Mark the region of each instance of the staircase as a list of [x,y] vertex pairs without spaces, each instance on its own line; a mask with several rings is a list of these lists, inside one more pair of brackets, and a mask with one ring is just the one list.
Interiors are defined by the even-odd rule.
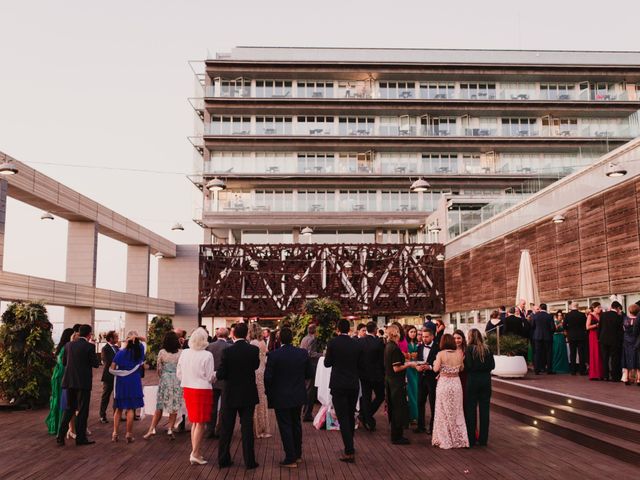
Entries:
[[541,389],[493,377],[491,409],[527,424],[552,433],[599,452],[636,465],[640,465],[640,410],[635,410]]

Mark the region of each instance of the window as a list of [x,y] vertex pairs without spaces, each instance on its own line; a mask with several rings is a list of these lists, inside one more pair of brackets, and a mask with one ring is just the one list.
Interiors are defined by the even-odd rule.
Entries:
[[447,174],[458,173],[458,154],[446,154],[434,153],[432,154],[422,154],[422,166],[421,173],[436,174]]
[[218,211],[225,211],[240,212],[249,210],[251,206],[251,193],[247,191],[237,190],[225,190],[218,193]]
[[553,118],[547,116],[542,119],[543,135],[546,136],[573,136],[577,135],[577,119],[567,119]]
[[421,131],[422,135],[433,136],[449,136],[457,134],[456,124],[458,120],[454,117],[421,117]]
[[254,172],[264,172],[272,174],[295,172],[296,170],[296,163],[294,154],[287,152],[257,152],[256,155]]
[[502,118],[502,136],[532,136],[539,135],[535,128],[537,122],[537,118]]
[[541,99],[552,100],[570,100],[575,98],[575,84],[555,83],[546,83],[540,85],[540,93]]
[[304,135],[330,135],[333,133],[334,117],[330,116],[329,117],[321,116],[299,116],[297,119],[297,134]]
[[482,171],[481,159],[480,155],[463,155],[462,161],[463,171],[470,174],[477,174],[484,173],[483,169]]
[[348,190],[346,191],[340,191],[340,211],[376,211],[376,191],[366,191]]
[[298,154],[298,162],[297,171],[300,173],[331,173],[335,172],[335,158],[333,154],[318,154],[311,153],[307,154]]
[[379,97],[385,99],[406,99],[415,98],[415,82],[379,82]]
[[257,244],[264,244],[283,243],[288,244],[293,243],[293,235],[291,231],[276,231],[242,230],[241,243],[246,244],[250,243]]
[[297,199],[298,203],[298,211],[318,212],[329,211],[335,211],[335,192],[327,190],[299,190]]
[[342,81],[338,83],[338,98],[351,98],[356,99],[371,98],[371,89],[369,83],[371,82],[357,81]]
[[274,80],[256,80],[256,96],[261,98],[278,97],[290,97],[292,93],[292,81]]
[[599,100],[603,101],[608,100],[614,100],[618,97],[615,94],[615,85],[610,83],[602,82],[597,82],[592,84],[592,100]]
[[251,117],[212,116],[208,134],[215,135],[247,135],[251,133]]
[[251,82],[247,80],[240,78],[231,80],[218,78],[216,80],[219,85],[220,97],[246,97],[250,96]]
[[292,135],[292,117],[256,117],[256,132],[260,135]]
[[258,211],[293,211],[293,192],[285,190],[255,190],[255,199],[253,205],[253,210]]
[[481,100],[490,100],[496,98],[496,83],[462,83],[460,86],[462,99]]
[[630,135],[628,119],[612,118],[589,118],[581,120],[582,127],[581,136],[591,136],[605,138],[619,136],[628,136]]
[[205,169],[204,173],[251,173],[256,171],[253,167],[253,160],[250,152],[211,152],[209,162],[205,162]]
[[419,198],[418,194],[407,191],[382,191],[382,211],[393,212],[409,212],[418,210],[418,206]]
[[420,83],[420,98],[429,99],[451,99],[455,98],[455,83]]
[[380,153],[379,155],[381,170],[382,174],[400,174],[417,173],[418,169],[418,158],[416,154],[412,153]]
[[536,85],[532,83],[501,83],[501,91],[500,98],[510,100],[519,100],[521,101],[533,99],[536,94]]
[[373,134],[374,122],[374,118],[370,117],[339,117],[339,135],[343,136],[352,135],[369,135]]
[[297,96],[303,98],[334,98],[334,82],[316,81],[297,81]]

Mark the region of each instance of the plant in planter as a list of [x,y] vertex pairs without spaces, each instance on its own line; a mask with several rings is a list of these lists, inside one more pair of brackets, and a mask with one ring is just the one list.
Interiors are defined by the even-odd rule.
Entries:
[[0,394],[13,404],[34,407],[45,405],[48,401],[51,391],[51,375],[56,362],[54,354],[54,344],[52,336],[52,325],[49,321],[46,309],[43,304],[35,302],[16,302],[10,304],[2,316],[2,325],[0,325]]
[[285,317],[282,322],[288,324],[292,330],[293,334],[293,345],[299,346],[302,340],[306,334],[308,326],[313,323],[313,319],[311,315],[304,313],[300,314],[290,314]]
[[338,302],[325,298],[319,298],[310,300],[305,303],[305,314],[311,317],[313,322],[317,325],[316,336],[319,350],[324,351],[328,342],[335,332],[337,322],[342,318],[341,310]]
[[[494,355],[495,363],[496,366],[492,373],[497,376],[511,378],[522,377],[526,375],[527,371],[526,357],[528,348],[528,339],[515,335],[500,335],[499,340],[496,334],[487,336],[487,346]],[[498,355],[498,340],[499,342],[499,349],[500,355]]]
[[147,344],[146,361],[150,369],[155,369],[157,362],[157,356],[162,346],[162,344],[165,334],[173,329],[172,318],[168,316],[154,316],[149,325],[147,337]]

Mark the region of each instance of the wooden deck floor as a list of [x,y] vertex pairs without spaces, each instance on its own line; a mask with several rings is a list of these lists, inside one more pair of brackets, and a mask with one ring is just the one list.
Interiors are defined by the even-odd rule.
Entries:
[[[97,444],[80,448],[71,443],[63,448],[57,447],[54,438],[47,435],[44,422],[47,411],[0,411],[0,480],[36,479],[113,479],[126,480],[156,479],[163,480],[194,479],[296,479],[369,480],[390,478],[435,479],[585,479],[609,477],[614,472],[617,478],[631,478],[637,475],[637,468],[580,446],[556,436],[516,422],[499,414],[492,415],[489,447],[447,451],[432,448],[426,435],[407,434],[413,443],[409,446],[392,446],[388,439],[388,428],[383,418],[379,418],[379,430],[375,434],[360,430],[356,434],[357,464],[351,465],[343,464],[335,459],[341,447],[340,432],[316,431],[310,424],[304,423],[304,461],[298,470],[281,470],[277,464],[283,457],[274,417],[271,422],[274,438],[256,441],[256,455],[261,467],[248,473],[243,467],[238,433],[234,436],[233,453],[236,466],[221,471],[215,464],[217,440],[206,440],[205,457],[213,462],[205,466],[189,466],[188,461],[190,446],[188,434],[179,434],[173,443],[161,432],[151,441],[145,442],[141,437],[150,421],[149,417],[135,424],[136,443],[110,443],[111,425],[99,425],[97,411],[100,386],[96,380],[89,424]],[[145,380],[152,385],[156,379],[151,371]]]

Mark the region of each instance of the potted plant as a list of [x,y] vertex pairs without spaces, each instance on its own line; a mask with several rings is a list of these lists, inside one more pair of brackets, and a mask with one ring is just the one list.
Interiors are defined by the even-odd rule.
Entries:
[[161,348],[165,334],[173,329],[172,318],[168,316],[154,316],[150,323],[147,336],[147,351],[145,355],[147,363],[150,369],[155,369],[157,362],[157,356]]
[[526,358],[528,347],[528,339],[515,335],[501,335],[497,334],[490,334],[487,338],[487,343],[488,347],[494,355],[495,363],[495,368],[492,372],[493,375],[506,378],[517,378],[524,377],[527,373],[527,367]]
[[338,302],[332,300],[327,298],[319,298],[310,300],[305,303],[305,314],[309,315],[314,323],[317,325],[316,334],[317,342],[319,351],[324,351],[328,342],[332,337],[335,331],[337,323],[342,317],[341,309]]

